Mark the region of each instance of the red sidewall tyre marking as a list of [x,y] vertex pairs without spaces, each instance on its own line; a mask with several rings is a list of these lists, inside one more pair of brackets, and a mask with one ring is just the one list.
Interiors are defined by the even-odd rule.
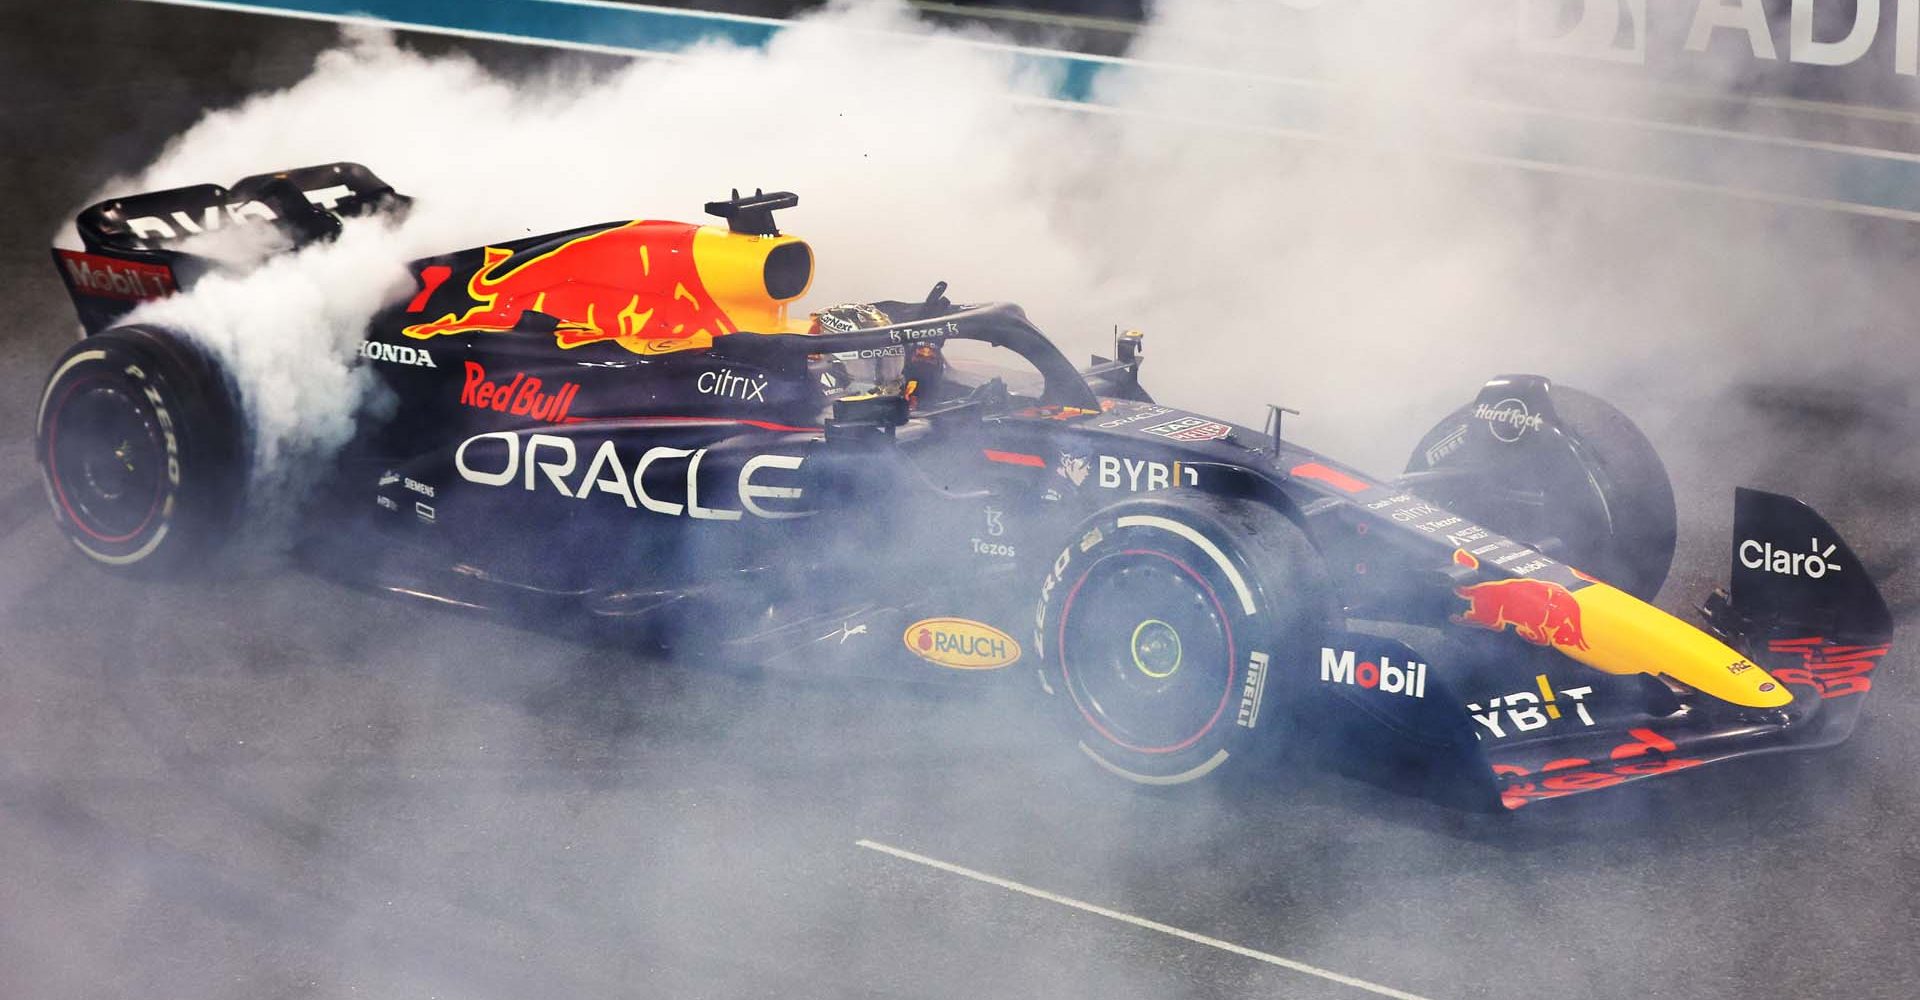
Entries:
[[[1145,549],[1131,549],[1101,557],[1089,564],[1070,589],[1061,609],[1055,647],[1062,679],[1069,695],[1082,716],[1095,730],[1116,746],[1142,754],[1173,754],[1189,748],[1206,736],[1218,723],[1230,701],[1237,675],[1237,652],[1230,620],[1212,585],[1201,575],[1180,559],[1160,551]],[[1151,556],[1166,560],[1197,582],[1215,609],[1226,638],[1228,671],[1220,702],[1207,722],[1194,734],[1178,743],[1161,747],[1141,747],[1118,737],[1089,712],[1075,691],[1065,645],[1066,629],[1075,600],[1082,586],[1097,567],[1116,555]]]
[[156,489],[152,505],[140,524],[130,532],[116,536],[105,535],[93,528],[75,509],[66,494],[61,478],[59,464],[56,460],[60,417],[68,400],[80,386],[103,379],[98,375],[87,375],[69,384],[54,407],[48,424],[47,449],[47,468],[58,500],[70,520],[86,535],[104,544],[123,544],[139,536],[148,528],[163,505],[167,491],[164,487]]

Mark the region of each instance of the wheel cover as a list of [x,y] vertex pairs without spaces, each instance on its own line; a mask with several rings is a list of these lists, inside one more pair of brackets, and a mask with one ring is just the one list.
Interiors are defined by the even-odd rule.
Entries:
[[1143,754],[1171,754],[1190,748],[1214,729],[1224,715],[1238,672],[1230,620],[1210,582],[1181,559],[1152,549],[1130,549],[1106,555],[1090,564],[1068,593],[1060,614],[1056,646],[1065,687],[1087,723],[1113,744]]
[[69,386],[54,409],[48,428],[47,465],[56,500],[80,532],[107,545],[125,543],[141,535],[154,521],[168,492],[167,456],[164,434],[150,408],[126,387],[96,376],[79,379]]

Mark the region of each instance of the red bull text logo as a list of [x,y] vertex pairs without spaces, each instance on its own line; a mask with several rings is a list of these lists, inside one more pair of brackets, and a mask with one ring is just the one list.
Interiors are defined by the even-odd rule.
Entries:
[[[563,350],[610,340],[637,354],[655,354],[707,346],[714,337],[734,332],[734,326],[703,285],[692,254],[696,226],[673,222],[636,221],[580,237],[529,259],[506,249],[484,248],[484,262],[468,280],[467,293],[477,304],[463,313],[404,328],[405,335],[417,339],[482,332],[509,332],[531,311],[554,317],[556,342]],[[414,312],[424,308],[432,287],[415,299]]]
[[1456,589],[1455,593],[1470,603],[1464,614],[1450,616],[1453,622],[1501,632],[1511,624],[1516,635],[1533,644],[1583,650],[1590,648],[1582,632],[1580,607],[1572,593],[1563,586],[1550,581],[1523,578],[1493,581]]
[[1389,657],[1379,657],[1377,663],[1370,660],[1356,662],[1358,656],[1351,650],[1336,651],[1323,646],[1320,661],[1320,680],[1325,683],[1345,684],[1423,699],[1428,665],[1410,661],[1400,666],[1393,665]]
[[541,378],[515,373],[511,381],[504,385],[488,380],[486,370],[479,364],[468,360],[465,364],[465,378],[460,399],[463,406],[528,417],[536,421],[555,423],[567,421],[571,405],[579,390],[579,384],[564,382],[556,392],[545,393]]

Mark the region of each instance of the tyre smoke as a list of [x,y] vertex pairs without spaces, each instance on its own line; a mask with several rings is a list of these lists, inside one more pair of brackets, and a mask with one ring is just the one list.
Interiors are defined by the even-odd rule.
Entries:
[[[1663,132],[1632,128],[1542,132],[1559,121],[1486,98],[1492,81],[1521,68],[1508,23],[1456,5],[1354,3],[1314,11],[1208,3],[1165,5],[1133,50],[1156,68],[1101,78],[1098,115],[1058,107],[1046,99],[1056,81],[1010,53],[931,31],[891,4],[840,6],[801,22],[762,51],[708,43],[676,57],[607,65],[568,57],[530,71],[497,73],[466,57],[425,58],[379,33],[354,31],[299,84],[208,115],[140,176],[116,182],[111,191],[145,190],[347,158],[365,163],[419,203],[405,224],[208,287],[154,312],[208,309],[239,320],[254,282],[263,300],[309,308],[243,340],[274,415],[260,414],[263,460],[292,451],[287,433],[332,441],[352,399],[339,366],[404,258],[611,218],[696,216],[699,205],[735,186],[793,189],[804,199],[782,222],[814,243],[821,269],[808,305],[914,296],[945,279],[959,301],[1017,300],[1074,355],[1103,349],[1115,325],[1149,332],[1148,386],[1167,402],[1255,423],[1270,400],[1307,411],[1293,426],[1307,442],[1389,474],[1424,426],[1498,371],[1539,371],[1633,398],[1650,357],[1676,375],[1660,396],[1698,398],[1743,377],[1848,365],[1896,328],[1889,269],[1861,256],[1857,223],[1663,185],[1588,178],[1571,169],[1517,169],[1481,152],[1552,140],[1621,174],[1660,157]],[[1660,91],[1592,90],[1581,118],[1657,122],[1673,117]],[[1860,338],[1856,349],[1807,353],[1803,330]],[[267,288],[305,282],[303,301]],[[309,371],[317,387],[287,389]]]

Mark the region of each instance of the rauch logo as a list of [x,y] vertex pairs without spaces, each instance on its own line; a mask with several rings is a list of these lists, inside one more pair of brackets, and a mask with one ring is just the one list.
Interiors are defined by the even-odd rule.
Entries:
[[905,630],[903,640],[908,649],[921,658],[942,667],[965,670],[991,670],[1011,665],[1020,659],[1021,650],[1017,641],[1005,632],[983,623],[965,619],[943,617],[926,619],[914,623]]

